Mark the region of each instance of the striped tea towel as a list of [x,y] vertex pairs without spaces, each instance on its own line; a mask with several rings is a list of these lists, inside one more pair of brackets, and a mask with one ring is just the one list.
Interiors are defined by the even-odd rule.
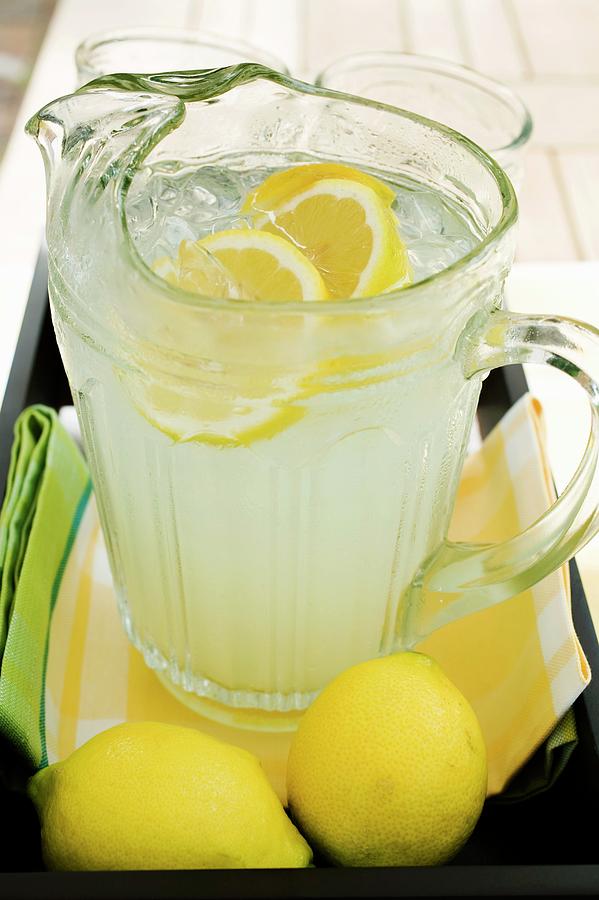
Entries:
[[[284,798],[285,768],[290,736],[237,730],[202,718],[182,705],[165,689],[126,638],[119,620],[105,548],[85,469],[79,453],[50,410],[35,407],[23,413],[17,424],[10,483],[0,525],[1,608],[8,632],[0,673],[0,728],[36,768],[63,758],[99,731],[123,721],[157,720],[197,727],[258,754],[277,791]],[[489,794],[499,793],[536,749],[541,757],[527,783],[526,766],[519,774],[518,795],[546,787],[576,742],[575,724],[568,710],[589,681],[589,669],[573,630],[566,566],[530,590],[502,604],[449,625],[427,639],[418,648],[433,655],[470,700],[478,714],[489,750]],[[516,533],[539,516],[553,498],[552,483],[543,452],[541,412],[539,403],[527,395],[512,409],[465,465],[451,535],[452,539],[499,540]]]
[[70,438],[59,424],[55,412],[45,407],[35,406],[25,411],[16,423],[5,497],[0,517],[0,729],[11,741],[18,751],[37,767],[45,762],[44,688],[47,662],[50,620],[63,580],[63,572],[79,529],[79,521],[90,495],[91,487],[85,463]]

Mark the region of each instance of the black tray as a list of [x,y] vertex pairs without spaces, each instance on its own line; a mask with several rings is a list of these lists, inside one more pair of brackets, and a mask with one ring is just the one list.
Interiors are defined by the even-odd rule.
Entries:
[[[15,787],[15,760],[10,748],[0,743],[0,808],[5,829],[0,845],[0,897],[37,898],[141,898],[170,898],[327,898],[599,895],[599,864],[592,815],[599,798],[599,678],[588,687],[574,705],[580,741],[562,775],[550,790],[526,801],[510,804],[488,801],[471,839],[455,860],[445,867],[368,869],[234,870],[180,872],[50,873],[42,870],[37,817],[26,796]],[[6,393],[0,413],[0,498],[4,492],[14,419],[25,405],[37,401],[58,407],[71,401],[48,313],[45,260],[42,255],[38,263]],[[484,383],[478,414],[482,433],[486,434],[527,387],[521,367],[493,371]],[[571,562],[572,600],[575,627],[593,672],[599,672],[599,647],[575,562]]]

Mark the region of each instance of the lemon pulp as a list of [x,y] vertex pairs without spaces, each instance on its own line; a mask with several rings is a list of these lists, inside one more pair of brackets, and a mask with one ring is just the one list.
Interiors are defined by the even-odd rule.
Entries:
[[405,246],[400,236],[398,224],[390,205],[395,195],[380,181],[378,189],[372,186],[373,177],[337,178],[328,176],[330,166],[314,164],[311,179],[298,193],[287,192],[279,206],[268,195],[282,193],[281,174],[270,177],[277,180],[273,191],[269,191],[268,178],[260,187],[253,202],[256,206],[245,206],[246,211],[263,212],[266,206],[269,214],[257,218],[257,227],[284,236],[309,258],[321,274],[331,299],[369,296],[407,285],[411,279],[411,270]]

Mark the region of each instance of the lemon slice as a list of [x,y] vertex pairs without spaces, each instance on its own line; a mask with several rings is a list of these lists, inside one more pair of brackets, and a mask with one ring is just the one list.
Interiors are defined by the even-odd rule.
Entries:
[[241,296],[240,287],[232,276],[219,261],[197,242],[182,240],[176,257],[165,256],[155,260],[152,266],[153,271],[166,281],[174,286],[190,292],[214,298],[237,298]]
[[236,229],[218,232],[197,242],[198,247],[206,251],[219,262],[239,287],[240,295],[245,299],[267,301],[303,301],[326,300],[328,296],[324,281],[317,269],[295,245],[281,236],[264,231],[249,229]]
[[272,384],[252,391],[256,396],[240,398],[215,389],[212,394],[205,384],[199,390],[185,394],[179,387],[173,388],[158,383],[136,382],[129,379],[126,386],[130,397],[140,414],[154,427],[161,431],[175,443],[195,442],[223,447],[248,446],[258,440],[267,440],[303,417],[306,408],[292,403],[295,398],[291,391],[273,389]]
[[348,165],[333,163],[315,163],[295,166],[275,173],[267,178],[252,192],[246,198],[241,211],[246,214],[255,211],[268,212],[275,211],[294,196],[306,190],[318,181],[326,178],[345,179],[363,184],[371,188],[387,206],[391,206],[395,198],[393,190],[380,180]]
[[153,263],[152,269],[168,282],[183,289],[215,298],[227,297],[266,301],[308,301],[328,299],[325,283],[317,269],[295,245],[281,236],[264,231],[243,228],[221,231],[195,242],[185,240],[180,243],[177,258],[162,257]]
[[[410,268],[391,205],[395,193],[383,183],[346,165],[326,164],[295,167],[267,178],[246,201],[244,212],[259,213],[253,219],[255,227],[221,231],[195,242],[182,241],[175,259],[163,258],[153,264],[154,271],[174,285],[212,297],[236,297],[262,301],[314,301],[372,294],[411,280]],[[325,361],[300,377],[270,378],[268,373],[244,388],[243,397],[215,382],[213,391],[205,382],[201,391],[185,393],[180,386],[141,382],[128,385],[134,403],[147,420],[176,442],[192,441],[223,446],[243,446],[271,438],[304,416],[306,400],[318,392],[341,389]],[[362,369],[369,367],[373,359],[353,361],[360,387]]]
[[[234,385],[227,386],[222,377],[211,384],[206,376],[200,390],[186,390],[182,384],[168,384],[128,378],[127,389],[134,404],[147,421],[176,442],[196,442],[225,446],[246,446],[258,440],[267,440],[304,416],[305,408],[294,401],[299,400],[299,385],[291,378],[275,378],[272,372],[254,373],[251,382],[245,379],[243,397],[239,396]],[[212,297],[241,297],[245,299],[275,301],[303,301],[326,300],[328,296],[322,277],[313,265],[292,243],[277,235],[248,229],[221,231],[197,242],[181,241],[176,258],[163,257],[154,262],[152,269],[171,284]],[[227,333],[226,340],[235,340],[238,335]]]
[[[319,177],[317,172],[300,172],[300,177],[294,175],[294,168],[271,176],[253,194],[244,209],[263,215],[255,220],[256,228],[285,237],[299,248],[320,272],[331,299],[369,296],[403,286],[411,281],[412,273],[406,249],[400,236],[396,218],[390,206],[394,196],[390,188],[373,178],[348,167],[338,167],[344,169],[344,178]],[[335,166],[300,167],[300,169],[319,169],[321,174]],[[305,187],[293,194],[293,188],[301,184]],[[289,190],[285,191],[285,179],[289,179]],[[356,178],[350,178],[348,172],[355,172]]]

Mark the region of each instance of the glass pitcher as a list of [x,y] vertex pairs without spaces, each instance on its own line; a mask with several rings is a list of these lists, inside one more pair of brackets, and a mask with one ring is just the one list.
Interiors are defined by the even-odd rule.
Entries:
[[[598,531],[596,486],[599,333],[589,325],[556,317],[513,314],[503,308],[503,286],[512,262],[517,206],[512,186],[501,168],[475,144],[442,125],[382,104],[312,87],[254,64],[213,71],[104,77],[44,107],[27,125],[43,151],[48,183],[49,289],[55,330],[80,420],[121,613],[128,635],[149,664],[184,702],[221,721],[273,730],[293,728],[298,716],[331,678],[355,662],[409,647],[444,624],[517,594],[562,564]],[[276,168],[317,160],[342,161],[416,190],[430,188],[459,205],[481,235],[472,250],[452,265],[407,288],[368,298],[318,302],[256,302],[190,294],[160,278],[139,254],[140,220],[152,232],[162,203],[173,201],[172,173],[195,172],[220,162],[233,181],[240,172],[267,164]],[[491,368],[522,362],[545,363],[563,370],[587,392],[594,412],[592,433],[576,475],[558,501],[526,531],[501,545],[450,544],[446,536],[482,380]],[[187,208],[163,227],[193,229]]]

